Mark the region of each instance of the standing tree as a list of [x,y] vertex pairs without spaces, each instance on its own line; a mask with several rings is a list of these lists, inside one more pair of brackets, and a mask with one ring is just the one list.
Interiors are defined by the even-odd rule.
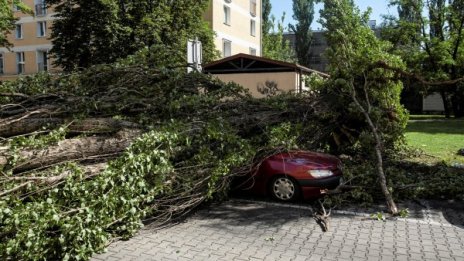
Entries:
[[293,0],[293,18],[297,21],[296,25],[289,24],[290,29],[295,35],[295,44],[296,54],[299,63],[305,66],[309,66],[310,64],[312,37],[311,27],[310,27],[314,17],[314,0]]
[[[133,54],[142,49],[150,49],[145,54],[151,56],[150,61],[160,66],[161,59],[155,56],[164,57],[169,56],[186,61],[186,48],[187,40],[197,37],[202,41],[204,48],[204,60],[208,61],[215,56],[212,31],[202,19],[202,15],[208,4],[207,0],[196,1],[192,0],[182,0],[172,1],[168,0],[154,1],[112,0],[99,0],[95,1],[71,0],[67,1],[57,0],[49,0],[49,4],[56,5],[57,19],[54,23],[52,37],[53,47],[52,51],[56,56],[56,64],[61,66],[67,71],[88,67],[95,64],[110,63]],[[169,55],[159,54],[166,51]]]
[[118,58],[128,54],[123,53],[124,47],[120,45],[121,39],[126,37],[127,33],[121,26],[118,20],[117,12],[117,6],[111,1],[106,1],[100,0],[96,1],[74,0],[66,1],[56,0],[48,1],[49,4],[58,4],[55,8],[57,14],[57,18],[54,22],[51,36],[53,45],[51,51],[56,57],[55,63],[60,66],[66,71],[71,71],[80,68],[86,68],[94,64],[109,63],[113,62]]
[[271,12],[272,6],[270,2],[270,0],[262,0],[262,36],[265,40],[273,26],[273,23],[271,19]]
[[464,54],[463,50],[464,44],[464,2],[458,1],[432,0],[428,1],[418,0],[393,0],[390,5],[397,6],[400,16],[392,21],[387,31],[387,38],[396,45],[391,52],[401,55],[406,62],[411,72],[422,77],[428,81],[441,82],[445,84],[425,85],[427,93],[439,92],[442,97],[446,116],[449,117],[453,112],[456,117],[464,117],[464,87],[459,79],[464,75]]
[[398,210],[392,196],[391,190],[388,186],[387,173],[385,173],[383,165],[384,155],[386,151],[393,149],[402,136],[406,121],[404,110],[400,103],[400,95],[402,88],[402,84],[394,79],[394,73],[378,65],[385,64],[399,68],[404,66],[400,57],[387,53],[390,46],[387,42],[379,40],[368,26],[369,12],[361,14],[359,10],[354,5],[353,0],[324,0],[324,10],[321,13],[321,24],[327,30],[326,37],[329,47],[327,53],[329,60],[329,69],[331,77],[327,83],[327,91],[331,100],[333,110],[339,113],[341,119],[347,119],[358,124],[354,127],[360,136],[359,142],[354,146],[365,153],[365,158],[371,158],[375,164],[380,187],[385,198],[389,211],[393,214],[397,214]]
[[284,32],[286,29],[283,24],[285,18],[285,14],[284,12],[280,20],[276,22],[275,16],[272,15],[267,22],[263,22],[264,26],[266,23],[272,31],[264,32],[265,28],[263,27],[263,56],[272,59],[284,61],[289,62],[295,62],[295,55],[293,50],[290,44],[289,40],[285,39]]

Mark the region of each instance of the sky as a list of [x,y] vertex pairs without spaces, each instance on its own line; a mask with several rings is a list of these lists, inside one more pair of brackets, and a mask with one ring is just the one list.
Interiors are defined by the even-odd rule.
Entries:
[[[371,20],[376,20],[377,24],[380,24],[382,20],[382,15],[396,15],[396,7],[388,7],[388,0],[355,0],[355,4],[359,7],[361,11],[365,11],[368,7],[372,7]],[[290,23],[295,22],[292,18],[293,11],[292,10],[292,0],[271,0],[272,8],[272,13],[279,21],[284,11],[286,14],[286,18],[284,24],[286,26]],[[317,4],[315,10],[315,17],[312,24],[312,29],[317,30],[322,26],[316,22],[319,18],[319,10],[322,6],[322,4]]]

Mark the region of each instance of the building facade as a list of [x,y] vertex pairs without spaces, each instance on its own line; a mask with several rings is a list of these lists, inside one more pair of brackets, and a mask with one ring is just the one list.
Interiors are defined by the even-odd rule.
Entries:
[[210,0],[210,5],[204,15],[204,19],[208,22],[216,34],[215,45],[220,52],[223,58],[231,56],[240,53],[250,54],[252,55],[261,56],[261,14],[262,0]]
[[56,69],[52,67],[52,62],[50,61],[48,53],[52,46],[49,39],[53,17],[53,9],[47,9],[44,0],[24,0],[23,2],[31,8],[34,13],[34,16],[20,12],[16,7],[12,7],[15,12],[15,16],[19,18],[13,31],[8,35],[8,39],[13,45],[11,49],[4,48],[0,48],[0,77],[3,79],[15,78],[21,74],[30,74],[42,71],[52,71]]
[[[51,8],[46,9],[45,0],[24,0],[23,3],[29,6],[33,10],[34,15],[25,14],[15,9],[15,14],[19,19],[14,30],[9,34],[8,39],[13,45],[11,49],[4,48],[0,48],[0,80],[14,79],[19,75],[24,75],[36,73],[42,71],[57,71],[60,69],[53,66],[53,62],[50,58],[49,51],[52,47],[51,39],[49,39],[52,25],[55,14]],[[261,0],[210,0],[210,4],[203,17],[209,24],[216,33],[215,41],[216,49],[225,57],[240,53],[244,53],[261,56]]]
[[[323,72],[327,71],[328,60],[324,54],[328,46],[324,36],[325,31],[313,31],[312,34],[311,52],[310,57],[310,63],[309,68],[319,71]],[[296,39],[294,33],[284,33],[284,39],[288,41],[291,48],[294,50],[296,49]]]

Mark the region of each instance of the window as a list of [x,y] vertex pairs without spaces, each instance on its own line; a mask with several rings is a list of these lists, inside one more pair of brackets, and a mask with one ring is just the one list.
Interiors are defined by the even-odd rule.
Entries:
[[16,39],[22,39],[23,37],[23,33],[22,24],[16,24],[15,31],[15,35]]
[[25,61],[24,52],[18,52],[17,54],[16,52],[17,66],[17,74],[21,74],[25,72]]
[[230,25],[231,18],[230,7],[229,7],[225,5],[224,6],[224,24],[229,25]]
[[45,21],[41,21],[37,23],[37,37],[45,37],[46,35],[46,30],[47,28],[46,23]]
[[254,17],[256,16],[257,10],[256,11],[257,7],[256,0],[250,0],[250,14]]
[[251,19],[250,22],[250,34],[251,36],[255,36],[256,34],[256,24],[255,20]]
[[48,71],[48,53],[45,49],[45,51],[37,51],[37,62],[38,70],[39,72],[44,71]]
[[224,39],[223,40],[223,57],[227,57],[231,56],[231,41]]
[[34,1],[35,7],[35,12],[36,16],[45,16],[47,12],[45,0],[36,0]]
[[0,75],[3,74],[4,74],[4,54],[2,53],[0,53]]
[[251,48],[250,46],[249,51],[251,56],[252,55],[256,56],[257,54],[257,50],[255,48]]

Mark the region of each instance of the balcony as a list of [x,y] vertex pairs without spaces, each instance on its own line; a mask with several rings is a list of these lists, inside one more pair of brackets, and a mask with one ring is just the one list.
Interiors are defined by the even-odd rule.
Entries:
[[39,3],[41,4],[36,4],[35,7],[35,15],[38,16],[45,16],[47,14],[47,10],[46,5],[45,3]]

